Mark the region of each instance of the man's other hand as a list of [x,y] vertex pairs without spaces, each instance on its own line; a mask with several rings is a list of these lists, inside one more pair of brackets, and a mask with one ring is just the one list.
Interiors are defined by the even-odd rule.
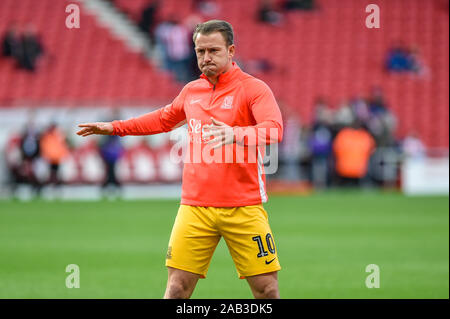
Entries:
[[228,125],[213,118],[211,118],[213,124],[205,125],[205,131],[202,136],[205,140],[211,136],[215,137],[205,143],[209,144],[213,144],[212,148],[215,149],[221,147],[225,145],[235,143],[235,138],[233,128]]

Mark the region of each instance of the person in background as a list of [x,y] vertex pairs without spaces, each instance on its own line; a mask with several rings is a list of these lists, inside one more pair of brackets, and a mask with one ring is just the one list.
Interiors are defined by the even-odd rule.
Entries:
[[284,3],[284,9],[287,10],[311,10],[315,8],[315,5],[314,0],[286,0]]
[[23,182],[23,176],[21,172],[22,164],[23,163],[21,153],[21,138],[20,134],[13,134],[9,136],[4,149],[4,156],[8,170],[9,174],[8,178],[9,182],[11,195],[15,196],[17,188],[19,183]]
[[412,159],[418,160],[423,159],[426,157],[426,148],[425,146],[419,137],[418,133],[414,131],[412,131],[404,138],[401,145],[403,153],[407,158]]
[[281,24],[283,19],[282,18],[282,14],[281,14],[275,10],[273,4],[272,0],[261,0],[260,5],[258,11],[258,21],[276,26]]
[[211,18],[220,14],[220,7],[216,1],[214,0],[193,0],[192,5],[193,3],[193,9],[201,14],[206,18]]
[[[187,69],[189,80],[190,82],[198,78],[201,74],[200,70],[198,69],[196,53],[195,52],[195,46],[193,41],[189,41],[189,56],[187,65]],[[203,18],[198,14],[194,12],[189,15],[183,22],[183,23],[189,31],[191,33],[193,33],[197,25],[203,23]]]
[[50,176],[48,182],[49,183],[59,186],[61,184],[61,180],[59,176],[59,170],[60,166],[64,160],[69,154],[69,151],[65,136],[55,123],[52,123],[44,133],[43,133],[40,141],[40,145],[42,157],[50,166]]
[[187,27],[175,20],[167,35],[166,41],[169,66],[177,81],[183,83],[188,82],[190,77],[189,72],[190,58],[189,60],[191,54],[190,35],[189,31]]
[[6,32],[4,37],[2,41],[2,55],[5,57],[17,58],[18,56],[18,52],[20,43],[20,39],[18,30],[16,25],[12,24],[8,29]]
[[40,154],[40,132],[36,128],[32,119],[31,118],[28,122],[20,140],[20,150],[22,161],[19,169],[19,173],[21,181],[31,185],[36,196],[40,196],[40,193],[42,185],[36,175],[35,168],[35,161],[39,158]]
[[355,120],[355,115],[352,109],[350,102],[347,100],[343,100],[340,104],[337,110],[334,111],[333,116],[333,120],[335,128],[335,132],[340,131],[341,129],[352,125],[352,124]]
[[397,120],[394,114],[390,112],[383,91],[381,87],[376,86],[371,89],[371,92],[367,102],[369,107],[369,118],[365,122],[365,124],[372,135],[375,139],[378,147],[390,147],[396,145],[394,134],[397,124]]
[[28,71],[33,72],[36,70],[37,63],[39,59],[44,53],[44,49],[41,41],[35,29],[32,25],[29,25],[22,36],[19,47],[18,61],[20,67]]
[[264,73],[268,73],[272,72],[275,68],[275,67],[268,59],[262,58],[253,58],[255,59],[250,59],[246,60],[242,63],[245,70],[247,72],[254,75]]
[[160,6],[160,0],[153,0],[148,3],[141,13],[141,17],[138,25],[142,32],[149,34],[150,38],[153,43],[154,39],[154,31],[156,19],[156,16]]
[[168,19],[170,20],[160,22],[155,29],[154,35],[155,41],[155,50],[160,58],[160,62],[162,70],[170,70],[168,55],[167,40],[170,30],[174,24],[173,19]]
[[362,181],[367,176],[369,162],[371,155],[374,151],[376,146],[374,138],[365,130],[359,121],[354,121],[352,126],[344,128],[337,134],[333,143],[333,149],[335,157],[335,169],[339,179],[339,183],[342,186],[360,186]]
[[300,168],[301,144],[301,136],[302,132],[300,119],[298,113],[291,107],[281,104],[280,108],[282,112],[284,127],[284,136],[283,141],[280,146],[280,158],[284,164],[281,171],[282,178],[286,180],[295,181],[301,180],[303,177]]
[[369,110],[372,115],[374,115],[387,112],[387,108],[388,108],[386,100],[382,88],[378,86],[375,86],[371,88],[371,90],[370,95],[368,99]]
[[308,145],[311,151],[311,177],[314,187],[319,189],[324,188],[329,184],[329,169],[331,157],[333,136],[332,123],[332,114],[326,102],[322,98],[318,98],[316,102],[316,111],[314,123],[308,140]]
[[157,28],[155,32],[156,41],[161,53],[163,67],[171,72],[177,81],[181,83],[188,82],[191,76],[190,73],[189,68],[191,61],[190,57],[192,53],[191,51],[192,47],[189,42],[190,42],[189,31],[187,27],[179,22],[177,18],[171,18],[171,19],[160,24]]
[[107,135],[102,137],[100,141],[99,148],[101,156],[105,165],[106,177],[104,182],[102,186],[104,192],[108,191],[108,186],[112,186],[115,192],[119,193],[121,185],[116,175],[116,165],[122,156],[124,152],[124,148],[120,140],[120,136],[111,135]]
[[425,69],[424,64],[420,59],[419,48],[416,47],[412,48],[408,47],[400,41],[396,44],[388,51],[385,64],[386,64],[386,69],[391,72],[409,72],[417,74],[422,74],[424,69]]

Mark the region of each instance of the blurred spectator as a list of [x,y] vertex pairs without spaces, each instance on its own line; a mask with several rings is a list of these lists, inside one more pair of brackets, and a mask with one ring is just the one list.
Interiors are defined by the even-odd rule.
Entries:
[[402,143],[402,148],[403,154],[407,157],[411,159],[421,159],[425,158],[426,154],[426,148],[416,132],[411,132],[411,133],[407,135],[404,139]]
[[408,70],[410,67],[408,58],[408,54],[406,49],[400,46],[396,46],[389,50],[387,57],[386,64],[387,70],[395,72],[398,72]]
[[362,123],[366,123],[370,120],[371,114],[369,108],[369,106],[365,99],[361,97],[357,97],[351,101],[352,110],[355,118]]
[[12,134],[8,139],[6,143],[5,150],[5,154],[4,154],[9,174],[9,181],[11,188],[11,195],[12,193],[14,196],[18,183],[23,182],[23,178],[21,172],[22,159],[21,148],[21,136],[18,134]]
[[154,31],[157,13],[160,6],[160,0],[151,0],[145,7],[142,12],[140,20],[138,25],[141,30],[145,33],[149,34],[152,41],[153,43],[154,39]]
[[102,138],[100,142],[100,153],[106,168],[106,178],[102,186],[105,191],[109,185],[110,185],[118,191],[121,185],[117,178],[116,173],[116,165],[119,160],[122,156],[124,152],[124,148],[121,143],[119,136],[108,135]]
[[243,67],[247,73],[255,75],[255,74],[266,73],[271,72],[274,68],[273,64],[268,60],[264,58],[257,58],[253,59],[246,60]]
[[190,53],[187,64],[187,71],[188,77],[187,82],[195,80],[199,78],[202,72],[200,70],[198,66],[197,55],[196,57],[195,49],[195,45],[192,40],[191,42],[190,40]]
[[[195,52],[195,45],[191,38],[188,42],[189,42],[189,52],[190,50],[188,61],[189,59],[188,66],[189,81],[196,80],[202,74],[198,66],[196,53]],[[185,18],[184,24],[189,31],[192,35],[197,25],[198,24],[204,22],[200,15],[194,13]]]
[[199,14],[198,14],[194,12],[190,14],[189,14],[183,22],[186,27],[190,30],[192,35],[197,25],[205,21],[204,20]]
[[347,127],[339,131],[333,143],[333,149],[335,157],[335,169],[339,179],[339,184],[343,185],[360,186],[362,180],[366,177],[368,170],[368,166],[371,154],[375,149],[375,142],[373,138],[362,126],[360,122],[355,121],[351,127]]
[[185,26],[175,21],[167,34],[166,42],[167,46],[167,53],[169,66],[170,70],[174,73],[176,79],[180,82],[188,82],[190,77],[189,74],[189,57],[191,52],[190,49],[190,36],[189,32]]
[[33,72],[35,71],[37,62],[40,56],[43,55],[44,51],[43,47],[39,38],[33,26],[29,25],[26,30],[22,36],[21,41],[19,48],[19,52],[18,56],[19,60],[19,66],[24,69]]
[[13,24],[6,32],[2,42],[2,55],[5,57],[9,57],[18,58],[20,41],[19,33],[17,29],[16,25]]
[[410,51],[410,58],[413,62],[412,66],[412,70],[415,74],[419,76],[424,77],[428,76],[430,73],[430,68],[426,66],[425,62],[424,62],[419,48],[412,48]]
[[281,24],[282,22],[282,14],[281,14],[274,9],[273,2],[272,0],[261,0],[259,9],[258,10],[258,21],[265,23],[271,24],[276,26]]
[[392,113],[388,113],[371,116],[367,124],[367,128],[374,137],[376,141],[377,146],[382,147],[395,146],[395,140],[393,135],[396,125],[396,119],[390,114]]
[[329,168],[330,164],[333,138],[332,123],[332,116],[331,111],[326,103],[323,99],[319,98],[316,102],[315,111],[315,118],[311,132],[308,141],[308,145],[311,151],[311,176],[314,187],[319,188],[323,188],[327,186],[329,181]]
[[348,101],[344,101],[340,106],[338,110],[335,112],[334,116],[334,120],[337,130],[339,130],[344,127],[350,126],[354,121],[355,116],[353,112],[352,108],[349,102]]
[[373,114],[383,113],[387,112],[387,104],[385,100],[384,94],[381,87],[372,87],[370,96],[368,100],[369,108],[370,113]]
[[35,161],[39,158],[40,152],[40,135],[39,131],[35,128],[33,120],[30,120],[27,125],[21,137],[20,147],[21,153],[22,162],[20,166],[19,171],[21,181],[31,185],[36,195],[40,195],[41,186],[42,186],[39,180],[36,175],[35,166]]
[[397,121],[394,115],[390,112],[382,90],[380,87],[373,87],[371,91],[371,95],[368,99],[369,111],[369,118],[364,122],[370,132],[374,137],[376,141],[378,147],[394,146],[395,142],[394,135]]
[[168,36],[170,29],[174,23],[172,20],[162,21],[156,28],[155,31],[155,49],[160,57],[161,65],[164,70],[169,70],[168,54],[167,41]]
[[58,128],[56,124],[52,123],[48,128],[42,135],[40,142],[41,153],[44,160],[45,159],[50,166],[50,176],[48,182],[53,184],[60,185],[61,181],[59,177],[59,169],[61,164],[68,155],[69,154],[68,147],[65,136],[62,131]]
[[315,5],[314,0],[286,0],[284,3],[284,8],[287,10],[310,10],[314,9]]
[[215,0],[193,0],[193,2],[194,10],[199,12],[208,19],[217,16],[220,12],[220,8],[218,4]]
[[156,32],[157,42],[161,46],[164,63],[167,69],[173,73],[177,81],[184,83],[188,82],[192,76],[190,73],[190,56],[192,55],[190,42],[191,40],[189,31],[187,27],[175,20],[171,20],[164,23],[157,28]]
[[283,140],[280,146],[280,158],[284,164],[283,169],[282,178],[288,180],[298,180],[302,178],[300,170],[300,159],[301,147],[300,143],[301,139],[301,125],[298,114],[291,108],[284,105],[280,105],[282,111],[284,127]]
[[395,72],[408,72],[419,73],[423,70],[423,66],[421,62],[418,49],[412,49],[407,47],[402,44],[396,44],[393,48],[389,50],[386,60],[386,67],[388,71]]

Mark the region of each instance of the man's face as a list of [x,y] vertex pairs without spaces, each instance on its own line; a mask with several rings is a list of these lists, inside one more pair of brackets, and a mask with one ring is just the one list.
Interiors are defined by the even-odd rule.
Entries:
[[215,32],[206,35],[204,34],[198,34],[195,40],[195,49],[197,57],[198,68],[209,78],[213,78],[226,71],[230,67],[235,47],[231,45],[227,47],[226,42],[223,36],[220,32]]

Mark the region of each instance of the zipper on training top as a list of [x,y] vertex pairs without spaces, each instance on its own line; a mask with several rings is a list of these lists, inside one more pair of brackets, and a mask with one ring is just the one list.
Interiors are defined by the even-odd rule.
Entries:
[[209,109],[213,106],[211,105],[212,103],[214,94],[216,86],[216,83],[215,85],[214,83],[212,92],[208,106],[208,110]]

